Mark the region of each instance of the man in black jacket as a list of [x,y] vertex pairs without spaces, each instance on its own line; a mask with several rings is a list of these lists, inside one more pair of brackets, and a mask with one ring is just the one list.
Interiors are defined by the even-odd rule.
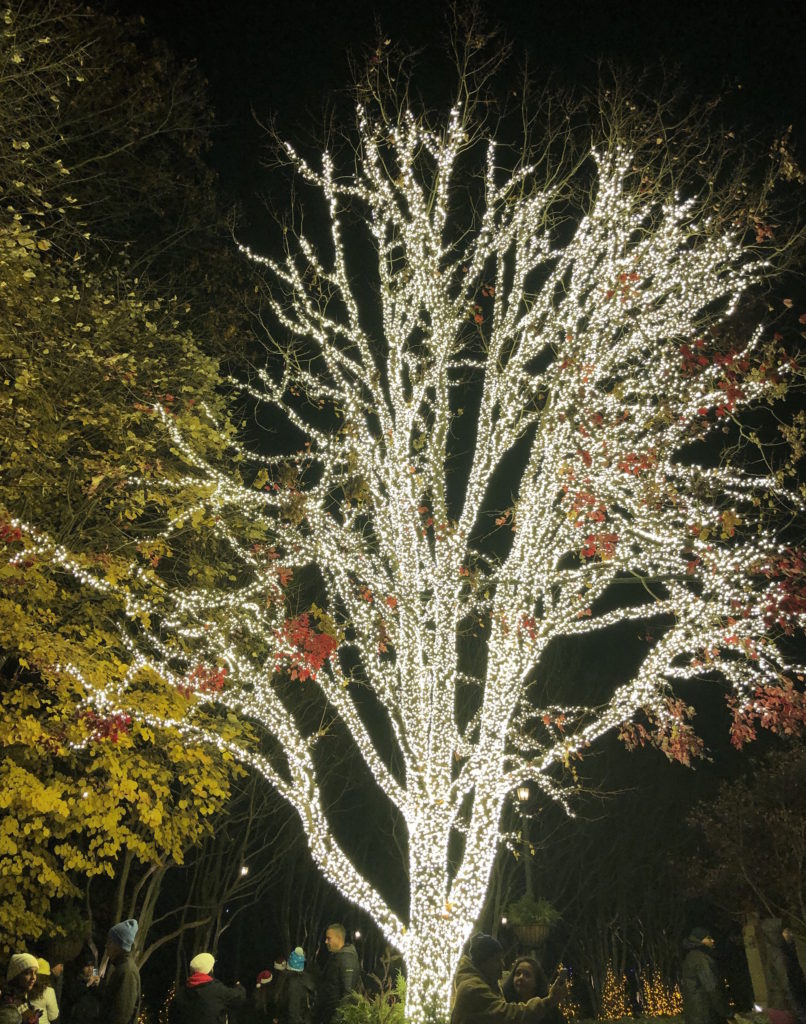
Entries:
[[684,945],[686,952],[683,962],[680,987],[683,1000],[683,1011],[686,1024],[721,1024],[734,1018],[728,1004],[723,984],[714,957],[715,940],[707,928],[697,927],[692,930]]
[[180,987],[177,991],[169,1011],[170,1024],[223,1024],[228,1011],[241,1007],[245,1001],[246,992],[239,983],[232,988],[213,978],[212,973],[215,961],[210,953],[199,953],[190,962],[191,973],[184,986]]
[[336,923],[326,928],[325,941],[329,953],[319,985],[318,1016],[320,1024],[331,1024],[337,1009],[350,993],[358,987],[361,973],[359,960],[354,944],[346,942],[346,930],[342,924]]

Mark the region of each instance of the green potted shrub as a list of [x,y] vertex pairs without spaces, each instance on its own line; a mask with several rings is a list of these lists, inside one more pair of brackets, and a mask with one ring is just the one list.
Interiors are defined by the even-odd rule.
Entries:
[[526,945],[537,946],[543,943],[548,935],[550,928],[560,920],[561,916],[552,903],[543,897],[536,898],[529,895],[525,895],[507,907],[507,921],[513,928],[520,941]]

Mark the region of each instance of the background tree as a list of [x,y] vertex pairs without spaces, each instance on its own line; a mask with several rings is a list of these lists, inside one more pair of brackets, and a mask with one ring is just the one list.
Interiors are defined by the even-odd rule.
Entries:
[[[201,396],[223,415],[217,363],[188,331],[188,324],[214,326],[224,345],[245,313],[223,214],[215,201],[212,176],[202,160],[212,120],[199,75],[128,25],[68,0],[7,8],[0,22],[0,118],[9,141],[0,158],[3,213],[0,225],[0,335],[2,454],[0,640],[0,682],[7,714],[0,729],[3,750],[2,897],[0,945],[51,935],[63,901],[80,899],[85,878],[96,878],[82,917],[101,908],[109,917],[140,916],[140,943],[146,943],[164,875],[208,831],[211,816],[225,804],[234,765],[205,745],[190,745],[153,723],[85,705],[86,686],[117,677],[133,681],[132,701],[144,715],[183,717],[197,690],[222,685],[217,668],[199,666],[181,691],[148,673],[132,674],[130,638],[119,627],[137,584],[127,576],[134,556],[147,577],[210,583],[204,527],[195,492],[154,489],[170,479],[176,463],[154,405],[161,403],[212,453],[221,441],[195,413]],[[10,519],[20,515],[75,555],[74,569],[95,568],[110,586],[89,602],[73,578],[36,561]],[[184,509],[195,529],[168,546],[156,538],[165,521]],[[195,282],[179,304],[166,290]],[[115,873],[117,886],[110,894],[97,880]],[[220,723],[229,735],[244,735],[238,723]],[[217,274],[205,277],[218,253]]]
[[5,204],[11,206],[67,255],[85,254],[136,279],[141,297],[183,295],[173,315],[198,330],[197,341],[232,359],[247,316],[243,295],[252,285],[230,241],[233,215],[222,203],[215,176],[205,160],[215,122],[202,77],[192,62],[178,60],[162,41],[149,38],[140,19],[120,19],[73,0],[36,0],[4,10],[0,27],[0,125],[9,143],[0,155],[0,177]]
[[[682,940],[690,923],[690,908],[680,891],[672,860],[681,853],[659,838],[668,834],[686,787],[679,776],[685,769],[677,765],[664,775],[644,752],[630,774],[635,773],[634,788],[602,794],[581,793],[574,803],[575,818],[559,818],[558,810],[544,810],[544,828],[553,839],[537,852],[536,872],[548,888],[547,894],[562,912],[562,925],[551,946],[557,960],[574,964],[575,992],[599,1016],[609,967],[618,980],[627,975],[634,983],[630,996],[640,1000],[642,986],[657,976],[669,991],[674,989],[679,971]],[[621,762],[618,751],[611,750],[607,759],[612,765]],[[601,763],[588,766],[588,775],[604,772]],[[623,762],[619,766],[626,775],[630,770]]]
[[[692,681],[723,688],[731,701],[737,739],[767,701],[763,725],[785,729],[802,722],[805,705],[779,634],[802,628],[805,605],[786,549],[774,538],[775,512],[803,509],[786,464],[757,473],[738,416],[781,398],[801,371],[764,328],[730,331],[739,302],[765,274],[758,232],[747,235],[748,195],[724,167],[702,166],[708,154],[695,132],[674,136],[663,107],[642,120],[637,107],[599,97],[603,118],[594,122],[551,104],[537,110],[523,150],[495,147],[479,118],[485,41],[471,35],[458,104],[442,119],[375,102],[372,86],[358,115],[354,165],[346,171],[326,152],[318,169],[288,148],[305,187],[322,197],[331,231],[321,244],[289,228],[284,261],[266,260],[281,371],[262,374],[248,392],[286,413],[293,451],[222,472],[168,414],[163,417],[186,469],[173,488],[198,494],[198,514],[238,568],[228,586],[175,590],[170,610],[144,583],[131,610],[139,668],[184,687],[194,665],[227,667],[216,703],[264,732],[259,748],[231,742],[194,715],[165,722],[191,739],[214,742],[255,766],[299,812],[315,861],[341,891],[369,913],[408,964],[408,1009],[414,1020],[446,1007],[455,961],[483,905],[505,805],[514,787],[528,779],[559,800],[573,782],[573,762],[604,734],[618,729],[631,744],[652,743],[685,762],[701,750],[687,699]],[[356,744],[376,788],[407,824],[406,899],[396,905],[382,896],[383,868],[353,866],[318,770],[333,745]],[[625,646],[624,678],[585,686],[543,670],[550,643],[593,635]],[[283,580],[293,568],[322,596],[309,608],[283,606]],[[29,553],[62,571],[77,571],[51,540],[23,530]],[[129,678],[96,686],[93,700],[115,713],[130,706]],[[154,540],[172,546],[188,520],[178,512]],[[81,575],[89,588],[115,586],[91,569]],[[277,535],[272,548],[254,541],[256,530]],[[320,704],[297,705],[300,692],[320,694]]]
[[276,891],[278,881],[288,873],[300,843],[296,822],[290,822],[290,812],[259,776],[252,775],[236,786],[224,812],[219,815],[216,828],[194,852],[188,864],[186,891],[177,902],[176,911],[188,919],[203,916],[205,920],[192,931],[184,934],[177,950],[177,968],[180,976],[197,950],[202,949],[216,953],[223,934],[237,924],[245,912],[256,909],[267,933],[266,920],[270,906],[269,892]]
[[[73,578],[37,560],[11,519],[12,509],[78,552],[75,570],[95,569],[110,585],[126,579],[134,555],[153,573],[164,558],[184,581],[206,576],[179,537],[172,548],[131,530],[191,506],[189,493],[149,492],[149,480],[170,477],[171,453],[150,404],[159,398],[174,408],[200,442],[217,441],[194,415],[195,392],[179,387],[176,395],[167,393],[177,371],[212,392],[217,382],[214,362],[201,356],[189,338],[172,328],[170,309],[105,290],[104,280],[53,257],[46,240],[7,215],[0,229],[3,288],[0,294],[0,359],[4,380],[0,408],[3,431],[1,541],[6,556],[1,567],[0,634],[4,715],[0,731],[3,747],[2,900],[2,943],[42,934],[53,897],[77,895],[75,880],[101,872],[110,874],[120,852],[141,863],[181,862],[184,850],[204,833],[207,819],[227,796],[231,764],[153,723],[164,717],[182,717],[197,688],[219,686],[217,674],[200,670],[184,693],[132,668],[129,643],[115,623],[126,617],[120,595],[106,591],[90,601]],[[115,677],[133,680],[132,701],[150,721],[87,706],[86,688]],[[125,478],[136,468],[142,473],[138,489],[128,488]],[[241,730],[220,723],[233,736]]]
[[733,915],[759,913],[763,916],[780,917],[801,932],[806,931],[806,894],[803,883],[803,867],[806,860],[806,751],[800,743],[795,742],[753,761],[744,777],[723,783],[716,796],[701,803],[689,819],[698,841],[696,854],[686,866],[687,885],[692,892],[705,893],[718,905]]

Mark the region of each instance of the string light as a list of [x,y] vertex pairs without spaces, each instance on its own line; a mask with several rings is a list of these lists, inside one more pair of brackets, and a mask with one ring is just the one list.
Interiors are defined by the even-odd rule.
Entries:
[[608,961],[602,992],[599,1017],[604,1020],[618,1020],[632,1015],[627,991],[627,979],[625,975],[617,976],[613,967],[612,962]]
[[[760,496],[781,495],[802,512],[802,501],[772,477],[694,464],[691,438],[713,436],[727,412],[764,399],[772,383],[757,371],[737,377],[715,354],[709,330],[727,317],[764,268],[748,259],[737,238],[698,218],[694,201],[646,199],[634,183],[632,155],[618,147],[591,156],[599,177],[573,236],[561,243],[546,229],[562,192],[533,185],[534,168],[524,167],[507,178],[488,147],[483,200],[462,232],[452,197],[465,134],[459,108],[436,134],[408,114],[392,127],[377,126],[359,109],[359,163],[351,177],[338,176],[327,153],[317,171],[288,147],[299,174],[321,194],[330,216],[330,242],[320,248],[300,233],[283,262],[245,251],[273,276],[272,310],[287,340],[305,342],[305,357],[288,352],[281,374],[262,373],[245,391],[280,408],[307,443],[293,455],[261,458],[226,440],[239,459],[231,476],[203,458],[165,412],[162,417],[188,474],[163,486],[204,495],[163,531],[166,542],[201,514],[243,571],[227,590],[198,587],[165,592],[156,573],[134,564],[127,579],[112,585],[25,524],[25,557],[35,552],[91,587],[119,594],[134,628],[123,635],[131,663],[123,681],[88,687],[92,706],[110,715],[126,712],[126,690],[144,673],[156,673],[189,696],[187,717],[166,724],[252,764],[296,808],[320,869],[343,894],[367,911],[408,963],[408,1015],[420,1021],[430,1007],[445,1009],[458,956],[483,906],[506,801],[527,782],[566,803],[561,769],[606,733],[646,713],[672,754],[685,757],[693,740],[672,683],[718,672],[744,708],[761,687],[778,685],[785,663],[769,634],[769,611],[781,582],[761,571],[785,554],[758,517]],[[330,829],[318,788],[315,753],[321,738],[294,715],[288,672],[302,685],[315,685],[341,720],[374,777],[407,824],[410,903],[405,922],[353,865]],[[531,684],[552,639],[598,632],[627,621],[659,625],[633,677],[591,705],[554,698],[537,708]],[[344,208],[359,210],[377,258],[379,337],[367,327],[342,226]],[[277,759],[225,740],[197,715],[206,699],[263,727],[283,753]],[[329,626],[285,612],[284,576],[311,564],[318,568]],[[501,502],[493,474],[517,447],[528,452],[510,510],[495,519],[506,550],[496,558],[483,540]],[[386,711],[402,769],[393,770],[389,751],[376,746],[353,698],[369,686]],[[455,437],[468,387],[478,395],[472,455],[465,474],[456,464]],[[627,607],[605,610],[611,585],[626,577],[646,581],[643,596]],[[484,666],[474,675],[462,657],[465,634],[472,630],[485,642]],[[754,365],[765,335],[759,328],[730,356],[731,366]],[[461,692],[474,693],[478,711],[465,723],[456,714]],[[244,540],[238,522],[265,527],[266,544]],[[464,836],[462,863],[449,867],[448,850],[455,832]],[[326,430],[323,409],[339,426]]]
[[642,977],[643,1012],[645,1016],[654,1017],[667,1016],[665,1017],[678,1016],[683,1013],[683,1002],[679,987],[675,982],[671,985],[667,984],[662,975],[659,968],[655,967]]

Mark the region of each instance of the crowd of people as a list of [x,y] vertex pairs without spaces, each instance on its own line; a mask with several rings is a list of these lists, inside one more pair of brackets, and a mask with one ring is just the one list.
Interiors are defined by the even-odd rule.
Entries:
[[[560,971],[549,985],[538,961],[529,956],[516,958],[508,975],[504,976],[503,949],[494,937],[482,934],[473,938],[459,963],[455,978],[450,1024],[542,1024],[562,1024],[561,1003],[566,990],[565,974]],[[715,957],[716,940],[708,928],[695,927],[685,941],[680,983],[685,1024],[735,1024],[736,1014],[729,1000]],[[767,1024],[806,1024],[806,980],[800,965],[794,936],[789,928],[780,929],[780,923],[771,918],[766,924],[766,972],[767,1000],[763,1010]]]
[[347,931],[341,923],[335,923],[326,928],[325,939],[328,955],[322,971],[315,974],[308,967],[305,952],[301,946],[295,947],[286,958],[275,961],[272,967],[260,971],[250,994],[242,985],[227,986],[213,977],[215,959],[205,951],[191,959],[189,976],[176,992],[168,1011],[170,1024],[224,1024],[225,1019],[231,1024],[331,1024],[339,1007],[358,986],[361,979],[360,961],[354,945],[347,941]]
[[97,966],[95,953],[87,948],[72,964],[67,972],[63,963],[53,963],[24,951],[12,955],[9,961],[0,999],[0,1024],[103,1024],[134,1024],[138,1016],[141,997],[139,972],[131,952],[138,929],[137,921],[127,920],[114,925],[109,931],[104,952],[105,974],[102,984]]
[[[215,959],[210,952],[199,952],[190,960],[188,978],[173,991],[168,1007],[169,1024],[335,1024],[339,1009],[362,984],[359,956],[343,925],[335,922],[324,932],[328,955],[322,971],[310,971],[301,945],[259,973],[249,991],[238,982],[230,987],[214,977]],[[11,955],[0,1001],[0,1024],[137,1024],[141,1006],[140,976],[132,951],[138,931],[137,920],[125,920],[109,929],[100,971],[93,950],[87,949],[67,967],[22,952]],[[505,976],[503,946],[491,935],[474,935],[459,963],[454,980],[450,1024],[564,1024],[560,1005],[568,987],[564,970],[549,983],[538,961],[530,956],[518,956]],[[707,928],[694,928],[686,941],[680,982],[686,1024],[732,1024],[734,1017],[714,957],[715,940]],[[773,1019],[773,1010],[767,1010],[771,1024],[806,1024],[806,986],[791,934],[784,928],[780,980],[787,993],[790,1016]]]
[[[361,981],[359,957],[342,924],[335,923],[326,928],[325,939],[328,955],[324,968],[316,976],[308,969],[304,950],[298,945],[290,954],[259,973],[250,992],[238,982],[229,987],[214,977],[215,957],[208,952],[197,953],[190,961],[188,978],[177,987],[167,1009],[171,1024],[331,1024],[339,1007]],[[141,987],[139,971],[132,951],[138,931],[138,921],[131,919],[117,923],[109,930],[100,969],[93,951],[88,949],[70,965],[52,964],[27,952],[16,953],[10,957],[0,1000],[0,1024],[136,1024],[141,1010]]]

